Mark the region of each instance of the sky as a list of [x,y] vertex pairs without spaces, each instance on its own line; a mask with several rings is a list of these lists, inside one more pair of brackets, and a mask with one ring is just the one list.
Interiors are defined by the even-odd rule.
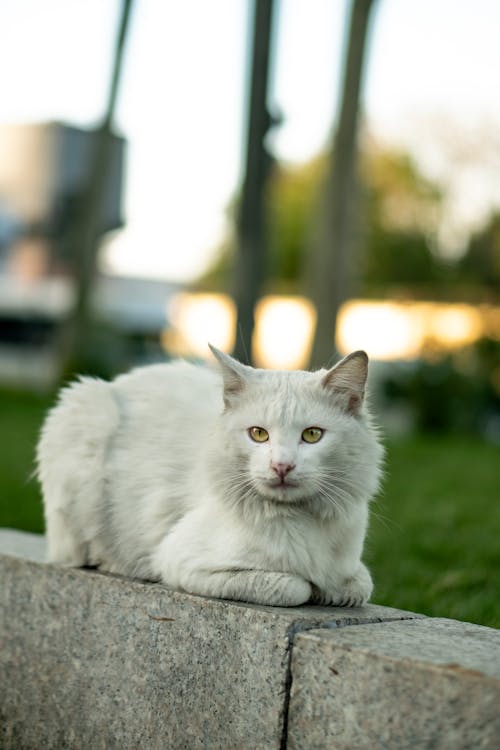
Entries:
[[[115,124],[129,142],[124,199],[125,228],[107,244],[106,265],[115,272],[189,281],[203,270],[226,229],[226,207],[241,182],[249,31],[252,3],[247,0],[135,0]],[[372,20],[363,98],[364,126],[380,140],[406,148],[413,154],[424,172],[447,186],[448,224],[442,228],[451,246],[458,246],[470,230],[482,222],[493,204],[500,205],[500,100],[497,89],[500,66],[500,2],[488,0],[377,0]],[[111,68],[113,47],[120,7],[119,0],[1,0],[0,15],[0,122],[12,123],[57,120],[84,127],[93,126],[103,113]],[[310,158],[327,144],[335,120],[346,20],[350,4],[347,0],[278,0],[275,16],[275,38],[269,102],[283,113],[283,124],[273,132],[270,142],[278,159],[297,164]]]

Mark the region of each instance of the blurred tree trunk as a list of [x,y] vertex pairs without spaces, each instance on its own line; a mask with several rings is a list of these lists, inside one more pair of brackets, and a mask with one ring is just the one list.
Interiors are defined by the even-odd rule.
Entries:
[[255,0],[250,93],[247,120],[247,135],[245,173],[241,202],[237,223],[237,250],[233,292],[237,308],[237,318],[234,356],[245,363],[251,358],[254,323],[254,309],[260,293],[264,276],[265,254],[265,233],[264,190],[271,162],[271,158],[265,147],[264,139],[273,121],[267,109],[267,96],[273,4],[273,0]]
[[77,372],[81,372],[87,369],[92,347],[92,331],[93,323],[90,302],[91,293],[96,271],[96,262],[99,234],[99,223],[105,192],[107,175],[110,168],[112,155],[112,126],[122,69],[123,55],[133,0],[123,0],[119,26],[114,55],[112,75],[105,115],[101,125],[95,131],[92,139],[88,180],[87,185],[80,197],[76,218],[70,233],[70,239],[74,260],[75,298],[74,305],[62,333],[61,359],[60,368],[61,378],[65,379]]
[[356,175],[359,104],[362,81],[367,33],[370,15],[375,0],[352,0],[348,40],[344,68],[339,117],[331,155],[330,166],[322,196],[318,219],[311,238],[310,254],[311,292],[317,311],[317,322],[311,357],[311,367],[325,366],[334,355],[335,337],[339,308],[351,295],[355,257],[354,253],[356,226],[358,222],[359,205]]

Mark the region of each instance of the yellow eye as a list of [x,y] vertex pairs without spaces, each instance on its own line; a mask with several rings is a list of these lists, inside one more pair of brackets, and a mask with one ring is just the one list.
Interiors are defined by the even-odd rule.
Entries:
[[255,426],[256,427],[251,427],[248,431],[250,436],[252,440],[259,443],[263,443],[269,440],[269,433],[263,428]]
[[311,444],[312,443],[317,443],[321,438],[324,432],[321,428],[315,427],[310,427],[305,429],[302,433],[302,440],[307,443]]

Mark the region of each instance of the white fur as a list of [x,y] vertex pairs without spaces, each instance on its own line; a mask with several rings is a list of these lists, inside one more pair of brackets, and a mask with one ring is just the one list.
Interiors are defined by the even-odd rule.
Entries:
[[[367,356],[356,352],[331,370],[314,373],[254,370],[213,349],[223,373],[183,362],[139,368],[108,383],[85,378],[63,390],[58,403],[46,418],[38,448],[38,471],[43,490],[50,561],[69,565],[98,564],[102,570],[161,581],[175,588],[198,594],[275,605],[293,606],[311,600],[329,604],[362,605],[373,591],[370,575],[360,559],[368,520],[368,502],[378,488],[382,450],[363,403]],[[285,479],[295,486],[275,486],[279,481],[271,463],[294,466]],[[320,427],[325,431],[318,443],[310,444],[300,439],[304,428]],[[256,444],[247,431],[255,425],[268,431],[269,441]]]

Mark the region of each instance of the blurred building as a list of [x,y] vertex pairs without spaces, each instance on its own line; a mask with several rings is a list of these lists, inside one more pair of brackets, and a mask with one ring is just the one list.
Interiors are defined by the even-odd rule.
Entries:
[[[28,274],[41,276],[51,273],[63,273],[71,270],[70,230],[81,198],[89,179],[95,135],[94,131],[80,129],[60,123],[45,123],[41,124],[0,125],[0,270],[18,275]],[[125,139],[115,135],[112,139],[111,167],[105,175],[104,199],[101,206],[98,224],[100,234],[122,227],[121,204],[125,151]]]
[[[19,383],[35,380],[48,384],[57,376],[56,337],[60,324],[66,317],[74,301],[74,225],[91,173],[95,133],[59,123],[0,125],[0,380]],[[111,327],[122,337],[127,339],[132,361],[146,359],[156,340],[160,351],[160,336],[166,325],[167,301],[177,288],[164,282],[98,275],[93,296],[94,309],[104,326]],[[114,135],[112,139],[111,164],[104,177],[104,194],[97,223],[99,236],[123,226],[121,206],[126,147],[124,138]]]
[[[73,302],[74,292],[70,279],[62,276],[47,276],[32,283],[12,275],[0,274],[0,382],[20,386],[51,387],[58,378],[57,344],[56,339],[57,333]],[[122,369],[138,364],[164,359],[165,354],[161,344],[161,336],[170,324],[167,314],[168,304],[179,291],[180,286],[157,280],[103,275],[98,276],[94,289],[93,304],[106,336],[101,343],[116,360],[115,366]]]

